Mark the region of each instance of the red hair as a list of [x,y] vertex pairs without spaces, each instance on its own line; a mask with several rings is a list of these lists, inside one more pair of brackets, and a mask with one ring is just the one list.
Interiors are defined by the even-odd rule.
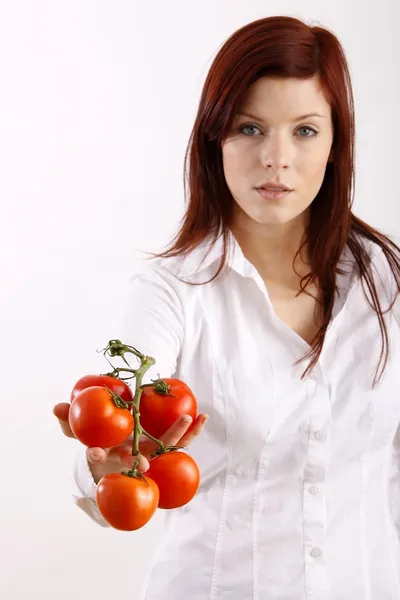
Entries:
[[215,241],[222,229],[223,241],[223,254],[218,270],[212,279],[201,284],[186,282],[191,285],[204,285],[217,277],[225,265],[228,252],[228,231],[232,217],[233,199],[224,177],[221,146],[244,99],[248,88],[260,78],[266,76],[308,79],[316,76],[331,108],[334,131],[333,146],[333,162],[328,162],[322,186],[311,206],[310,222],[299,251],[307,243],[311,264],[311,272],[300,281],[302,290],[311,281],[317,280],[323,292],[323,322],[312,343],[312,349],[305,357],[311,360],[303,376],[316,364],[322,349],[325,335],[331,319],[336,287],[336,275],[339,271],[338,263],[345,245],[348,245],[355,259],[359,276],[370,292],[372,308],[376,311],[381,331],[382,347],[379,363],[374,379],[374,385],[379,381],[387,364],[389,353],[389,338],[382,308],[372,273],[370,258],[361,240],[371,240],[382,249],[395,279],[397,291],[388,310],[391,310],[400,291],[400,248],[386,236],[354,215],[352,211],[355,172],[354,157],[355,127],[353,94],[349,70],[342,46],[333,33],[319,26],[311,27],[296,18],[275,16],[254,21],[241,28],[231,35],[218,52],[208,73],[202,92],[197,114],[185,156],[185,174],[184,181],[186,209],[181,225],[168,250],[152,257],[171,257],[188,253],[211,235]]

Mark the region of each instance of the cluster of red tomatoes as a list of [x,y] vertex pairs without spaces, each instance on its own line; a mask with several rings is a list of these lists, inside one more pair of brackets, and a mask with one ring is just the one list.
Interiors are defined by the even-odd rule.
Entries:
[[[197,413],[197,402],[190,388],[183,382],[177,379],[167,378],[141,387],[140,407],[135,428],[134,395],[129,385],[117,377],[106,375],[85,375],[75,385],[71,394],[71,405],[69,413],[69,424],[76,438],[87,447],[111,448],[125,442],[131,435],[145,432],[158,439],[184,414],[189,414],[194,421]],[[97,484],[96,499],[99,510],[105,520],[113,527],[120,530],[135,530],[145,525],[153,516],[157,508],[172,509],[185,505],[192,499],[198,490],[200,478],[197,463],[186,453],[173,448],[161,448],[150,461],[150,469],[143,474],[134,469],[105,475]]]

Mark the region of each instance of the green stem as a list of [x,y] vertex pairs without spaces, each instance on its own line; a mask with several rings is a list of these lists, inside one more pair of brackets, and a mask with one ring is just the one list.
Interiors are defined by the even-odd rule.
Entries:
[[142,393],[141,385],[142,385],[143,376],[151,366],[155,364],[155,359],[151,357],[142,355],[141,362],[141,366],[136,370],[135,377],[135,382],[136,386],[133,404],[133,414],[135,423],[133,440],[132,453],[136,458],[135,462],[132,468],[133,472],[137,469],[140,459],[139,440],[142,430],[140,423],[140,401]]
[[165,450],[165,446],[163,442],[150,434],[141,427],[141,433],[159,445],[159,451],[160,449],[163,453]]
[[[135,392],[133,402],[127,402],[126,405],[133,404],[131,409],[134,420],[134,432],[132,446],[132,455],[136,457],[133,467],[126,474],[133,477],[142,476],[137,470],[140,459],[139,443],[141,434],[146,436],[158,445],[157,453],[162,453],[166,451],[164,443],[150,434],[141,427],[140,420],[140,403],[142,392],[142,388],[155,384],[162,387],[161,393],[168,394],[169,390],[165,383],[160,379],[153,381],[153,384],[142,384],[143,377],[150,367],[156,363],[154,358],[143,354],[132,346],[125,345],[119,340],[110,340],[107,346],[103,351],[104,355],[107,360],[107,354],[113,357],[118,356],[122,358],[129,368],[116,368],[110,363],[113,371],[106,375],[115,376],[124,381],[119,375],[122,372],[129,372],[133,376],[127,379],[135,378]],[[135,370],[131,369],[130,365],[124,356],[127,353],[132,353],[140,359],[140,367]]]
[[125,362],[129,365],[124,357],[124,354],[131,353],[138,357],[142,362],[146,357],[142,353],[132,346],[127,345],[123,344],[120,340],[116,339],[109,341],[107,347],[103,350],[104,356],[107,354],[112,357],[118,356],[122,357]]
[[[121,380],[123,381],[135,378],[136,370],[132,369],[124,368],[119,367],[121,368],[113,368],[113,372],[105,373],[105,375],[113,377],[117,377]],[[131,377],[123,378],[119,377],[120,372],[126,372],[131,373]]]

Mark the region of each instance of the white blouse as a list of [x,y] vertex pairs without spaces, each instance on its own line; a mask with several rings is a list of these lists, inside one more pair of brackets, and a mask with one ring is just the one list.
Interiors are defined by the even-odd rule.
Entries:
[[[183,508],[166,512],[166,531],[154,561],[157,576],[149,578],[145,600],[400,600],[400,351],[399,300],[386,318],[391,346],[390,360],[381,383],[372,391],[372,380],[381,350],[381,338],[378,319],[364,295],[360,281],[354,274],[352,257],[347,246],[340,261],[347,273],[338,277],[339,291],[321,356],[310,377],[300,380],[307,361],[294,367],[294,362],[309,350],[309,345],[277,317],[262,279],[231,234],[233,249],[226,276],[204,286],[191,286],[179,281],[176,276],[192,281],[206,281],[215,273],[222,251],[221,239],[204,259],[208,247],[205,243],[188,256],[146,262],[142,270],[131,279],[127,308],[118,333],[114,336],[156,358],[157,363],[146,373],[145,382],[157,377],[175,376],[185,381],[196,395],[200,411],[211,415],[206,428],[189,450],[201,469],[201,486],[196,497]],[[74,501],[100,525],[107,526],[96,508],[94,483],[82,448],[75,462]],[[387,306],[386,296],[395,291],[395,282],[380,247],[367,242],[382,303]]]

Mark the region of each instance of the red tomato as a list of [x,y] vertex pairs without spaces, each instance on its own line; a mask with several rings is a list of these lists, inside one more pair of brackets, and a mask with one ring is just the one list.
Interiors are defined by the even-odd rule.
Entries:
[[84,389],[93,386],[100,386],[105,385],[112,391],[121,397],[125,401],[130,403],[133,399],[133,392],[127,383],[115,377],[104,375],[98,375],[90,374],[85,376],[84,376],[77,381],[72,391],[70,399],[72,403],[78,393]]
[[[182,381],[172,378],[165,378],[147,387],[143,387],[140,403],[140,423],[146,431],[158,439],[174,424],[177,419],[185,414],[191,415],[194,423],[197,413],[197,402],[193,393],[189,387]],[[159,382],[165,382],[166,386],[170,386],[168,391],[164,384]]]
[[128,438],[132,432],[134,427],[134,419],[129,409],[117,407],[114,402],[112,394],[104,387],[98,386],[93,386],[84,389],[76,396],[70,407],[69,414],[69,424],[76,438],[88,447],[94,447],[109,448],[118,445]]
[[106,474],[99,482],[96,491],[96,501],[100,512],[106,521],[113,527],[120,530],[127,531],[136,530],[144,526],[153,516],[157,508],[159,497],[159,491],[157,486],[151,478],[144,480],[140,478],[135,478],[119,473]]
[[200,479],[200,474],[198,466],[191,456],[180,451],[172,451],[159,455],[150,462],[150,468],[146,473],[146,477],[148,476],[155,481],[159,489],[160,495],[158,507],[164,509],[171,509],[180,507],[190,502],[197,492],[199,487]]

